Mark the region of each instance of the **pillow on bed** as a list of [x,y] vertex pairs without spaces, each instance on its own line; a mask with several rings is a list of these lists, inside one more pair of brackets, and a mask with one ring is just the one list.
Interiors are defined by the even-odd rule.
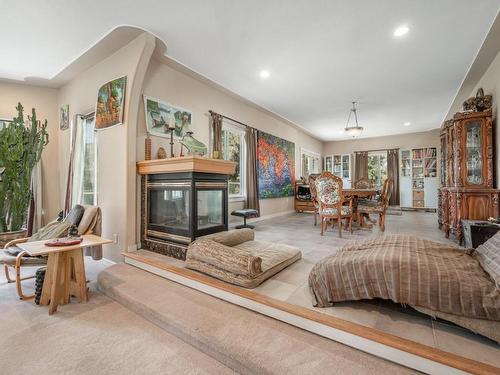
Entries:
[[498,288],[500,285],[500,230],[492,237],[487,241],[481,245],[476,249],[476,256],[482,267],[490,276],[494,281]]

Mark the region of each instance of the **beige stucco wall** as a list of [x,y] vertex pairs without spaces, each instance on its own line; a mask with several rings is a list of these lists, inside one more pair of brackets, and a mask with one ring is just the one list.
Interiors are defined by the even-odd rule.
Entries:
[[42,224],[45,224],[56,217],[60,209],[59,170],[52,167],[58,156],[58,139],[59,125],[57,103],[57,89],[39,87],[21,84],[0,82],[0,118],[7,119],[11,119],[17,115],[16,107],[18,102],[21,102],[25,110],[25,114],[31,114],[31,109],[36,108],[38,118],[42,120],[47,119],[48,123],[49,143],[44,150],[42,154],[42,207],[43,213],[42,220]]
[[439,147],[439,129],[435,129],[430,131],[424,132],[412,133],[370,138],[365,138],[341,141],[325,142],[323,148],[323,155],[355,153],[356,151],[379,150],[393,148],[408,149],[422,147]]
[[[322,142],[312,137],[296,127],[248,102],[241,99],[217,87],[178,70],[162,62],[152,59],[144,83],[143,91],[145,95],[191,110],[194,136],[205,144],[209,145],[209,118],[208,111],[212,110],[230,117],[256,128],[288,140],[295,143],[295,158],[296,176],[300,177],[300,152],[301,148],[320,153],[322,148]],[[262,216],[293,210],[293,197],[287,198],[260,200]],[[137,153],[139,161],[144,158],[144,141],[146,134],[143,102],[140,109],[137,145]],[[168,139],[156,137],[152,137],[153,153],[154,155],[160,145],[169,151]],[[230,204],[230,210],[242,206],[242,202]]]
[[[136,243],[135,232],[136,221],[135,206],[135,167],[136,157],[135,153],[136,125],[138,105],[141,95],[142,83],[149,59],[154,49],[154,37],[148,34],[143,34],[113,54],[87,70],[79,74],[59,90],[58,105],[69,104],[71,120],[77,114],[84,114],[94,111],[99,87],[110,80],[123,76],[127,76],[124,123],[107,129],[97,131],[98,166],[97,171],[98,203],[103,213],[103,236],[113,240],[115,233],[118,237],[118,243],[104,246],[104,257],[119,262],[122,258],[120,253]],[[59,162],[53,164],[59,167],[64,177],[60,179],[61,203],[64,198],[70,143],[70,131],[59,132]]]
[[475,96],[478,89],[482,87],[485,93],[486,94],[493,94],[493,113],[494,125],[495,147],[496,173],[496,184],[497,188],[500,188],[500,135],[498,129],[498,109],[500,105],[500,54],[499,52],[487,70],[478,82],[473,90],[470,94],[470,96]]

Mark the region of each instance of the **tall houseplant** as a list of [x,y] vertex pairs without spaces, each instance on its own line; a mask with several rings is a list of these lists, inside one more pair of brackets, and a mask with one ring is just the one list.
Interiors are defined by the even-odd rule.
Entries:
[[37,119],[35,109],[32,109],[32,113],[25,121],[23,106],[19,102],[17,108],[18,116],[0,130],[0,232],[16,232],[22,230],[25,225],[31,196],[31,179],[33,168],[40,159],[42,151],[48,143],[47,120],[42,123]]

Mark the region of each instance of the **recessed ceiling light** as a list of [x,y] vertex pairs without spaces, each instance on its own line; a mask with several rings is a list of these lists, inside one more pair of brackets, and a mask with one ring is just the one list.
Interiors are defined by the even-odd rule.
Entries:
[[408,33],[409,29],[408,27],[403,25],[404,26],[398,26],[400,27],[396,28],[393,34],[396,37],[400,37]]
[[267,70],[262,70],[260,73],[260,77],[263,79],[268,79],[270,76],[270,72]]
[[410,126],[411,124],[411,122],[406,122],[402,125],[406,126]]

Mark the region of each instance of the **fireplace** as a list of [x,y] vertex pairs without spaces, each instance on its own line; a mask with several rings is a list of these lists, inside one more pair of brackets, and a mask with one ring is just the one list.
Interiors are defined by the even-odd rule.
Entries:
[[[162,168],[153,169],[156,161],[148,161],[139,163],[148,163],[150,173],[142,173],[139,165],[139,173],[143,174],[142,178],[141,227],[141,247],[147,249],[185,260],[187,246],[198,237],[228,229],[228,192],[227,185],[228,175],[231,170],[225,169],[210,173],[204,170],[213,170],[213,164],[208,169],[194,166],[173,166],[172,159],[180,159],[179,163],[187,161],[182,158],[165,159]],[[212,164],[229,163],[221,160],[215,160]],[[173,172],[157,173],[164,170]]]

